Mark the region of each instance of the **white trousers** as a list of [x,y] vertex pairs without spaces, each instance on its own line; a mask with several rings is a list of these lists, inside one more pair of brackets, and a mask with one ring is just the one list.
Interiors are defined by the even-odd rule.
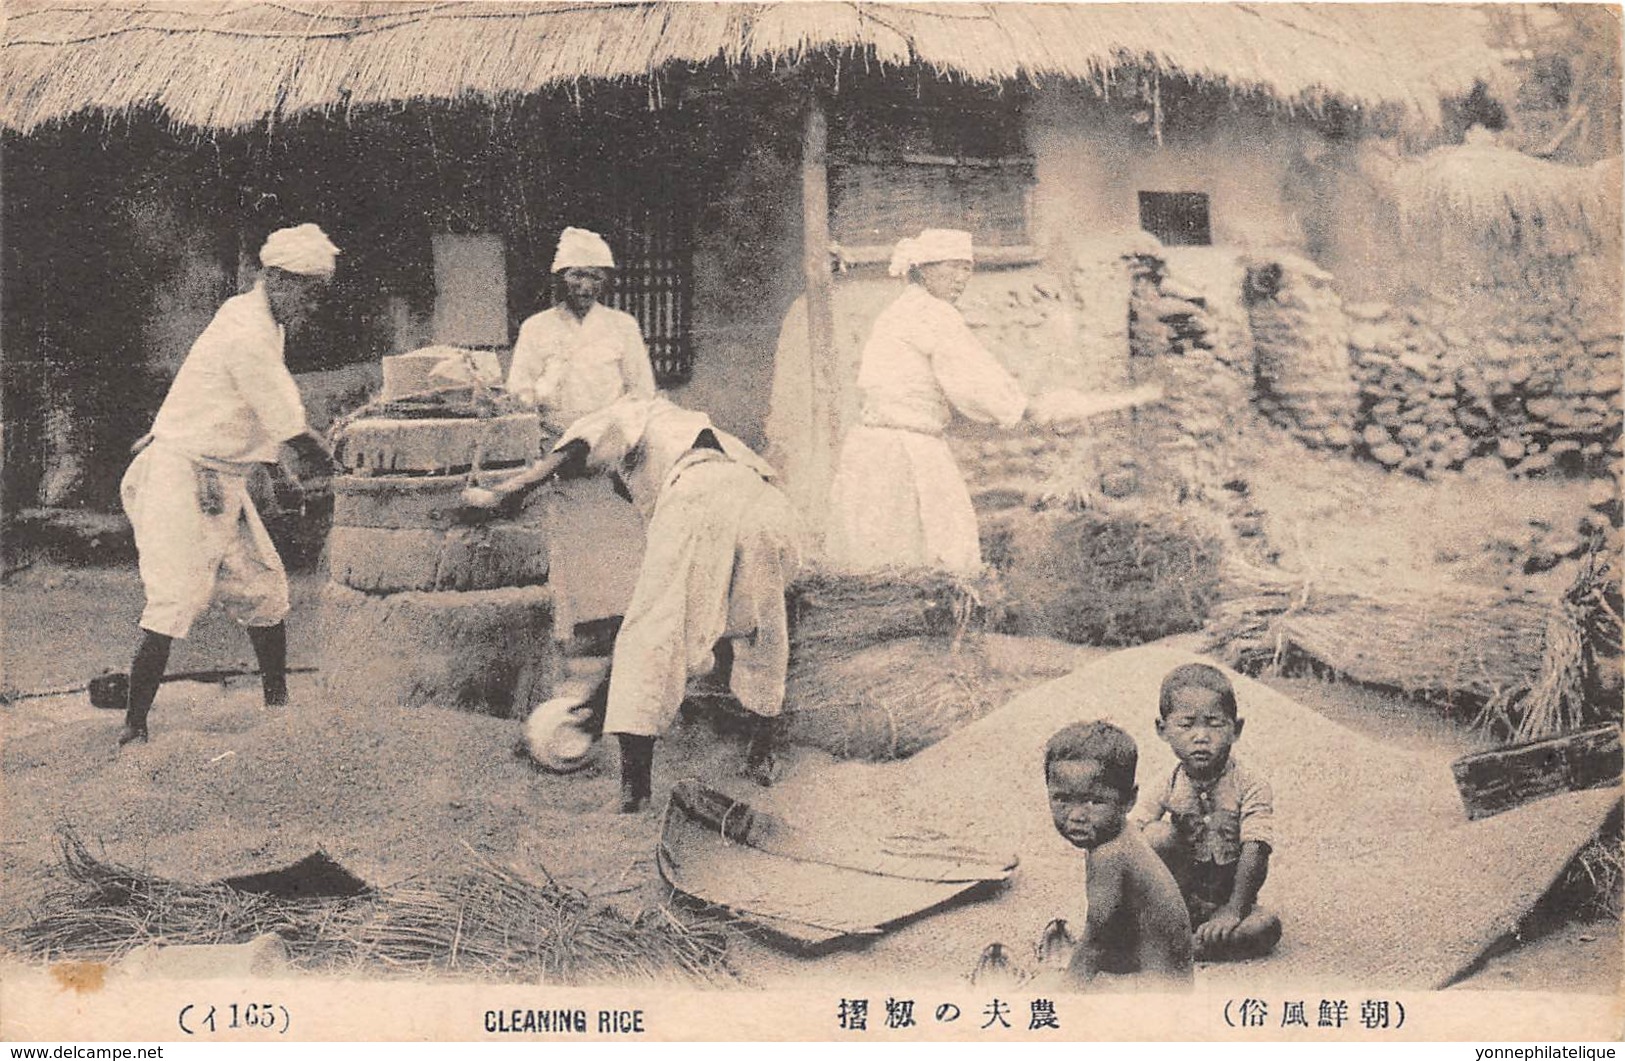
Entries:
[[747,467],[725,459],[693,464],[665,489],[649,526],[648,545],[635,590],[614,648],[605,731],[657,737],[668,729],[681,706],[688,678],[711,669],[714,644],[725,636],[734,642],[731,689],[746,709],[760,716],[776,717],[782,709],[789,648],[784,589],[794,577],[801,561],[796,519],[785,496]]
[[200,509],[197,493],[197,463],[155,441],[134,458],[121,483],[122,505],[133,527],[146,603],[139,625],[145,630],[175,638],[185,638],[196,619],[217,599],[239,623],[249,626],[272,626],[284,620],[290,609],[287,577],[281,560],[248,494],[248,475],[218,471],[223,511],[209,516]]

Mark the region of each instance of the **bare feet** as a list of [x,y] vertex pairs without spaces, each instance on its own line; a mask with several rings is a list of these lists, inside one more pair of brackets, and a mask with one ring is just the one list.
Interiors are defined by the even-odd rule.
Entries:
[[149,740],[147,726],[127,724],[122,727],[117,741],[120,747],[136,741],[145,742]]
[[1013,976],[1008,950],[1001,943],[995,942],[989,944],[983,951],[971,976],[971,983],[976,984],[990,981],[1001,982]]
[[1054,919],[1045,928],[1036,946],[1036,957],[1039,965],[1064,968],[1069,964],[1075,945],[1070,933],[1068,923],[1062,919]]

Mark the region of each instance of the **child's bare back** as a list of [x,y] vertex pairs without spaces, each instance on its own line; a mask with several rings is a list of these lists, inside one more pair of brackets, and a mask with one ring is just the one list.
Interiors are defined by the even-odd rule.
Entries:
[[1171,873],[1137,830],[1130,828],[1087,854],[1087,888],[1088,911],[1084,935],[1068,967],[1070,979],[1087,982],[1099,973],[1135,976],[1147,986],[1187,986],[1192,980],[1191,930],[1185,903]]
[[1104,721],[1066,727],[1053,737],[1046,749],[1045,771],[1053,822],[1063,837],[1087,853],[1087,914],[1084,932],[1067,965],[1068,979],[1081,987],[1100,974],[1126,974],[1151,987],[1188,986],[1192,979],[1191,926],[1182,896],[1169,870],[1134,827],[1124,828],[1136,798],[1137,748],[1129,735]]

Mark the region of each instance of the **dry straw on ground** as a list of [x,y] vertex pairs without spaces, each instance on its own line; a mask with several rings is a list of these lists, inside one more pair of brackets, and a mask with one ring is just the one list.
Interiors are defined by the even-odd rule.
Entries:
[[413,973],[444,973],[552,983],[684,978],[703,980],[725,975],[728,937],[722,923],[656,907],[629,917],[599,899],[551,880],[534,881],[471,854],[468,865],[355,897],[291,900],[240,890],[222,883],[182,884],[97,858],[70,829],[59,836],[63,872],[72,886],[49,894],[39,916],[7,933],[17,951],[40,958],[116,958],[144,945],[240,944],[270,933],[282,939],[296,965],[307,968],[344,969],[364,966]]

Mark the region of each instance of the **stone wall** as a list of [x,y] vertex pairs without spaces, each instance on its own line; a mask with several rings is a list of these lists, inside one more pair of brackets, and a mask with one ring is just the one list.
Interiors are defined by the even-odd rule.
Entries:
[[1424,477],[1465,468],[1476,473],[1506,469],[1517,475],[1544,475],[1555,471],[1594,474],[1619,461],[1621,332],[1617,308],[1526,292],[1495,300],[1435,297],[1409,305],[1360,304],[1350,308],[1356,323],[1349,337],[1361,388],[1361,451],[1388,467]]

